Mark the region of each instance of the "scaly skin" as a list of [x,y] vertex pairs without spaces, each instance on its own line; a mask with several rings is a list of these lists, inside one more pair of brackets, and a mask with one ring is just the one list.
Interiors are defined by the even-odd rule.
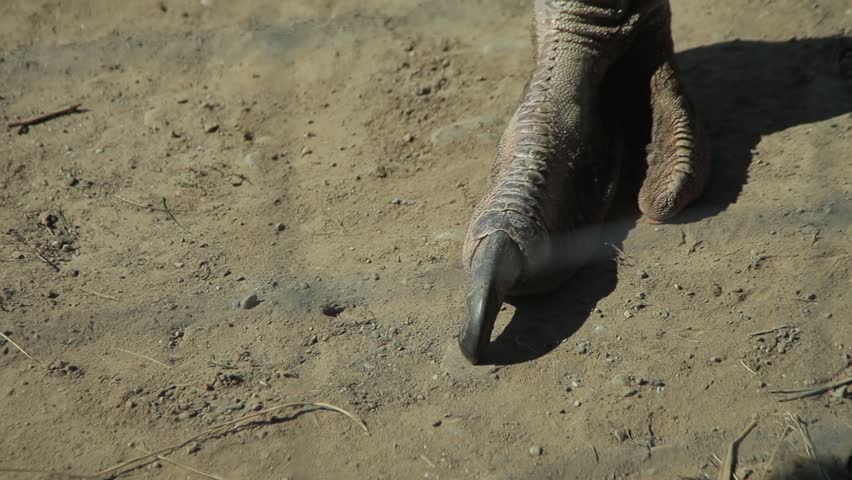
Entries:
[[486,192],[475,210],[463,248],[463,259],[471,277],[467,299],[468,315],[461,325],[459,343],[463,353],[473,364],[482,361],[498,311],[505,297],[556,289],[595,249],[597,227],[605,218],[618,178],[624,132],[615,127],[623,123],[616,99],[625,92],[623,65],[630,65],[629,81],[643,81],[650,94],[651,143],[648,147],[648,173],[639,195],[640,208],[650,222],[665,221],[700,195],[709,168],[703,133],[677,76],[670,30],[670,12],[667,0],[536,0],[534,18],[535,66],[520,103],[499,142]]

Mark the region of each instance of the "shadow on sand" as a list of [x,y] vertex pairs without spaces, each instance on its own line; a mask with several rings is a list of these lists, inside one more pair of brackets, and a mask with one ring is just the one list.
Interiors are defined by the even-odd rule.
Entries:
[[[713,170],[705,195],[670,223],[689,223],[719,214],[736,202],[748,180],[748,173],[755,149],[762,137],[799,125],[820,121],[852,112],[852,37],[829,37],[791,40],[786,42],[732,41],[693,49],[679,53],[677,59],[685,84],[710,135]],[[512,302],[517,309],[509,324],[492,344],[488,355],[489,363],[512,364],[532,360],[548,353],[573,334],[588,317],[590,311],[597,302],[613,291],[617,283],[617,266],[611,247],[607,246],[598,260],[577,272],[559,291],[550,295],[523,298]],[[640,182],[624,180],[620,189],[619,197],[604,232],[604,241],[619,247],[637,219],[636,196]],[[627,171],[624,178],[640,178],[644,173]]]

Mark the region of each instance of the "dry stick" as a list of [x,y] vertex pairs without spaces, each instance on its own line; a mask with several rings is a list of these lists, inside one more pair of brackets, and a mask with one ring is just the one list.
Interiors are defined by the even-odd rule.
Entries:
[[[206,477],[211,478],[215,480],[225,480],[223,477],[205,472],[194,468],[187,465],[168,458],[160,455],[156,455],[156,459],[170,463],[183,468],[190,471]],[[136,449],[141,451],[144,453],[148,454],[152,453],[136,446]]]
[[112,296],[97,292],[86,289],[81,287],[77,287],[79,290],[90,295],[96,296],[102,298],[118,302],[121,301],[117,298]]
[[117,347],[112,347],[115,349],[122,352],[142,358],[148,360],[161,366],[167,369],[171,369],[172,367],[157,360],[150,357]]
[[838,381],[809,389],[787,390],[772,390],[768,393],[783,394],[799,394],[790,397],[779,400],[779,401],[784,402],[808,397],[820,394],[833,389],[852,384],[852,376]]
[[419,457],[432,468],[436,468],[436,465],[424,455],[421,454]]
[[750,422],[737,438],[734,439],[728,446],[723,467],[720,469],[718,479],[721,480],[731,480],[733,477],[734,462],[735,452],[739,444],[751,431],[758,424],[757,419],[752,419]]
[[150,205],[144,205],[130,200],[120,196],[116,194],[113,194],[113,196],[122,201],[131,205],[133,205],[137,207],[147,209],[151,208],[153,207],[149,204]]
[[781,326],[765,330],[755,332],[750,334],[749,336],[751,337],[758,336],[766,334],[771,333],[784,329],[789,328],[793,328],[793,326],[791,325],[784,325],[782,326]]
[[369,434],[368,426],[359,417],[339,407],[325,403],[315,402],[293,402],[273,407],[229,421],[213,427],[201,433],[187,439],[179,443],[126,461],[95,474],[93,477],[99,477],[116,472],[124,468],[144,460],[160,455],[169,453],[190,443],[211,435],[218,432],[223,433],[229,430],[223,430],[251,419],[266,415],[286,408],[306,406],[322,408],[335,411],[345,415],[354,421]]
[[179,222],[178,221],[174,215],[169,208],[165,197],[163,197],[162,200],[164,210],[175,223],[182,229],[186,231],[190,231]]
[[51,261],[43,255],[40,251],[33,247],[32,249],[39,258],[50,266],[54,269],[54,271],[58,272],[61,270],[60,269],[55,263]]
[[38,362],[29,354],[20,346],[10,338],[2,332],[0,330],[0,336],[8,342],[20,352],[29,359]]
[[14,122],[8,124],[8,128],[20,127],[18,131],[20,134],[25,133],[29,128],[31,126],[45,122],[58,117],[74,113],[82,113],[81,109],[81,104],[76,104],[69,107],[49,113],[27,120]]

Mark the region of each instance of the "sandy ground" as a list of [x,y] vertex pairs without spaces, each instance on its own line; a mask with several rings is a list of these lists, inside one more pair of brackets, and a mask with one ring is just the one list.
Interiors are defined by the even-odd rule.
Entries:
[[[599,257],[556,295],[523,301],[501,312],[494,365],[466,367],[454,346],[465,290],[460,243],[473,206],[483,191],[498,137],[515,107],[531,66],[529,0],[415,0],[77,1],[0,1],[0,118],[5,123],[79,103],[86,111],[34,126],[25,134],[3,128],[0,143],[0,330],[34,357],[32,361],[0,339],[0,466],[89,474],[203,432],[211,426],[287,402],[327,402],[363,417],[370,435],[342,414],[305,408],[281,409],[272,419],[181,447],[168,457],[227,479],[537,479],[714,477],[712,461],[756,414],[761,420],[739,449],[739,478],[761,478],[785,431],[785,412],[800,416],[822,450],[852,436],[851,394],[839,388],[809,399],[783,402],[769,390],[803,388],[849,377],[852,354],[850,231],[852,184],[852,8],[847,0],[735,0],[674,2],[674,37],[687,85],[710,130],[716,171],[707,195],[670,225],[640,224],[629,180]],[[164,460],[121,472],[123,478],[203,478]],[[799,434],[791,431],[781,452],[803,452]],[[40,475],[0,471],[1,478],[36,478]]]

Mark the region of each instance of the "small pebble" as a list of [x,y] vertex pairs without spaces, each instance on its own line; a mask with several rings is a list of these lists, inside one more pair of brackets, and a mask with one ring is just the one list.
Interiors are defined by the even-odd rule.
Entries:
[[531,446],[529,450],[529,454],[532,456],[541,456],[543,453],[543,448],[539,446]]
[[647,272],[643,270],[641,270],[638,275],[640,279],[645,279],[649,278],[649,276]]
[[281,232],[285,230],[286,229],[286,225],[282,223],[276,223],[274,226],[274,227],[277,232]]
[[611,379],[611,383],[615,385],[628,386],[634,384],[634,378],[631,374],[621,373],[616,375]]
[[331,317],[336,317],[344,311],[345,307],[339,305],[335,303],[330,303],[321,306],[320,310],[323,315]]
[[220,127],[219,124],[213,124],[207,127],[206,127],[205,131],[208,133],[214,133],[219,130]]
[[250,309],[256,307],[260,302],[256,294],[251,294],[243,299],[241,303],[243,309]]
[[723,360],[719,357],[717,356],[714,356],[710,357],[710,362],[715,363],[719,363]]
[[414,136],[410,134],[406,134],[405,136],[404,134],[403,141],[406,143],[410,143],[414,141]]

